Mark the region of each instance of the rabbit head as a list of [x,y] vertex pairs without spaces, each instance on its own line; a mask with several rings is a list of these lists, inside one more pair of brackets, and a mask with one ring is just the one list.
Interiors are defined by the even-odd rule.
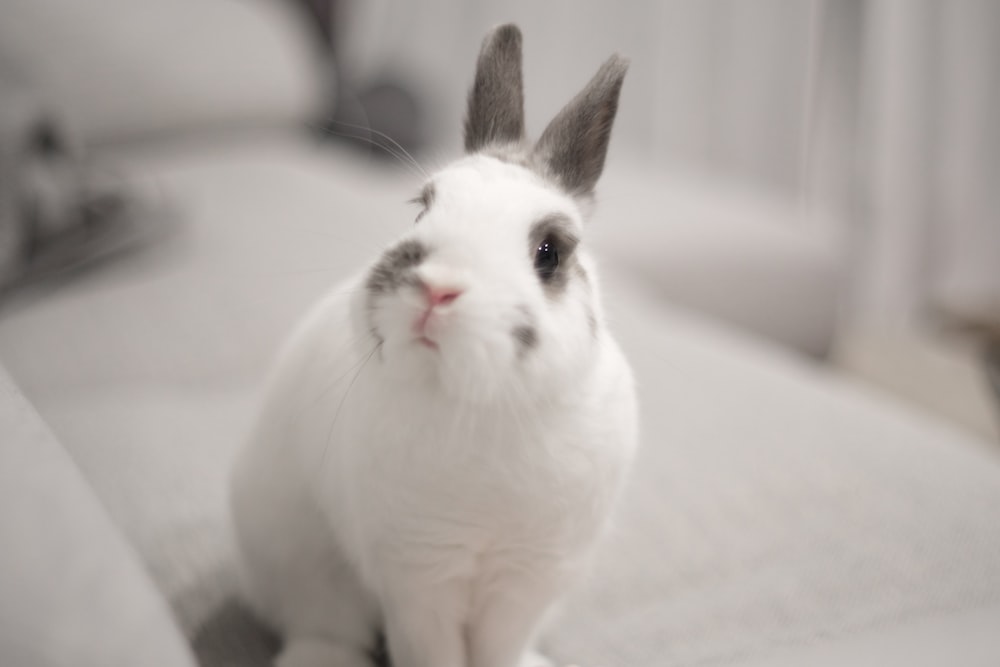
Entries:
[[469,98],[464,140],[467,155],[431,176],[417,197],[422,209],[412,230],[381,256],[366,276],[362,325],[381,345],[380,362],[406,380],[433,385],[451,396],[474,401],[535,398],[581,380],[597,358],[604,334],[594,267],[583,244],[585,210],[602,171],[627,61],[613,55],[579,94],[558,113],[533,145],[525,141],[521,63],[521,34],[516,26],[506,25],[493,30],[484,40]]

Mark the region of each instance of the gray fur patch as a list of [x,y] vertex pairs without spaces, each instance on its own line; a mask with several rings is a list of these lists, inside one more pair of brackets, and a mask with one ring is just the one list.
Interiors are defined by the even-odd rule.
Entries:
[[591,193],[603,170],[606,155],[621,89],[629,61],[615,54],[605,62],[584,89],[558,113],[545,130],[536,145],[533,154],[542,172],[561,185],[564,190],[573,195],[586,195]]
[[373,294],[387,293],[395,290],[403,284],[409,284],[415,281],[412,270],[426,258],[429,249],[417,240],[407,240],[386,251],[370,272],[365,287]]
[[435,201],[436,195],[436,188],[433,182],[429,182],[423,186],[419,195],[410,202],[418,204],[422,207],[416,218],[417,223],[426,214]]
[[578,238],[569,219],[561,213],[555,213],[540,220],[533,225],[529,233],[529,248],[531,261],[535,262],[535,256],[540,245],[548,238],[555,244],[559,258],[559,263],[556,269],[549,278],[541,281],[543,289],[550,299],[554,299],[562,295],[567,289],[571,275],[578,263],[574,251],[579,242]]
[[519,143],[524,137],[524,128],[521,32],[514,24],[507,24],[494,29],[484,40],[478,60],[474,82],[468,98],[468,110],[465,122],[465,150],[471,154],[493,144]]
[[522,305],[517,308],[521,316],[521,322],[512,328],[511,333],[519,347],[519,356],[522,356],[531,350],[537,347],[539,341],[537,328],[535,323],[535,319],[531,311],[527,306]]
[[561,242],[567,255],[572,253],[580,241],[576,233],[572,222],[567,216],[561,213],[554,213],[544,217],[533,224],[529,233],[529,238],[534,248],[548,236],[554,236]]
[[435,200],[436,196],[436,188],[433,182],[427,182],[421,190],[416,201],[422,205],[426,209],[431,207]]
[[513,328],[512,334],[523,350],[530,350],[537,346],[538,342],[538,336],[537,331],[533,326],[525,325],[518,325]]

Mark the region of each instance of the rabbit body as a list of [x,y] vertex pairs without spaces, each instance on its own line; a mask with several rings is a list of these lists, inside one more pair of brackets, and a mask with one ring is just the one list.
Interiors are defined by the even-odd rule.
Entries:
[[[542,140],[527,153],[494,117],[465,157],[431,177],[420,196],[425,208],[417,224],[369,269],[332,291],[308,316],[283,349],[255,433],[237,460],[232,483],[233,513],[250,603],[283,634],[282,667],[369,667],[381,632],[395,667],[536,667],[531,650],[542,622],[562,593],[580,576],[607,521],[634,451],[637,421],[632,376],[624,356],[604,326],[593,264],[582,245],[582,206],[597,175],[584,169],[565,175],[566,161]],[[508,71],[514,55],[520,84],[520,34],[507,25],[486,38],[476,80]],[[611,120],[598,148],[602,164]],[[614,73],[619,87],[625,68],[619,63]],[[466,144],[480,128],[466,126]]]

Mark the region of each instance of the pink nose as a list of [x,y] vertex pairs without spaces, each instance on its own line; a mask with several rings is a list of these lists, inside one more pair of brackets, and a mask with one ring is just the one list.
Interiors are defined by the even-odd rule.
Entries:
[[463,290],[453,287],[430,285],[425,283],[422,285],[427,303],[431,308],[448,305],[453,302],[462,294]]

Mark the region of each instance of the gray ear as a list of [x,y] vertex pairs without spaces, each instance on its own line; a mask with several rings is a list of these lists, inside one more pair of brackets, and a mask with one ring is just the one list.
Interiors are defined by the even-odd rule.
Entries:
[[616,54],[607,60],[583,90],[557,114],[542,134],[534,150],[534,157],[570,194],[579,195],[591,193],[602,172],[618,103],[619,95],[628,66],[628,60]]
[[519,143],[524,137],[524,126],[521,40],[521,32],[516,25],[508,24],[496,28],[485,37],[478,61],[474,84],[469,94],[467,116],[465,122],[465,148],[467,152],[475,152],[490,144]]

